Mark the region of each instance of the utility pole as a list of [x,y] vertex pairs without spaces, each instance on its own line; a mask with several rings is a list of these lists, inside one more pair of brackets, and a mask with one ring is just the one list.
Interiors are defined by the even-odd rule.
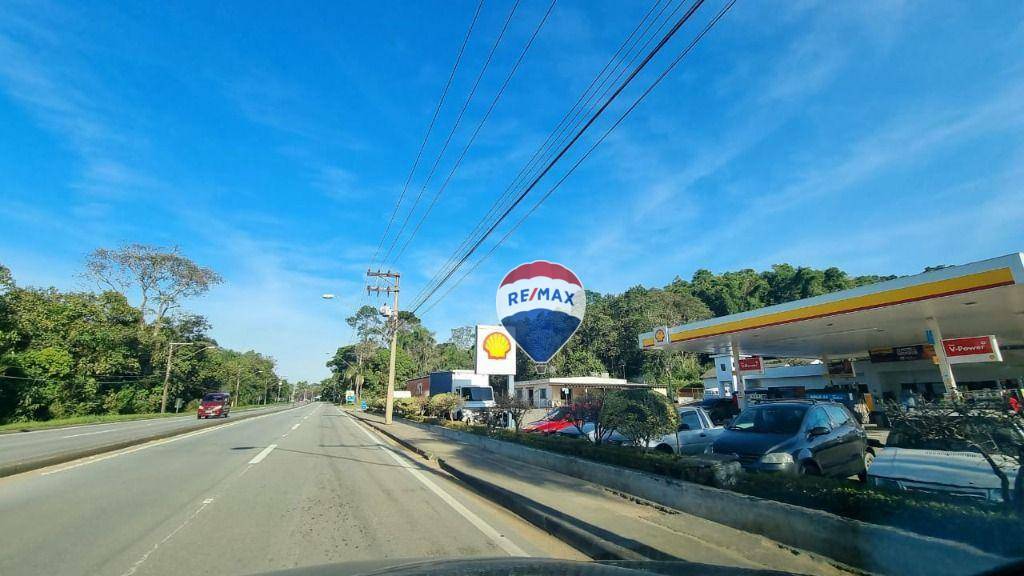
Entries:
[[367,285],[367,293],[385,293],[393,296],[393,307],[387,316],[391,331],[390,346],[389,374],[385,405],[385,424],[391,425],[392,420],[395,378],[395,365],[396,361],[398,322],[400,273],[389,271],[378,271],[367,270],[367,278],[383,278],[388,284],[384,286],[376,285]]
[[[205,342],[168,342],[168,350],[162,394],[161,408],[160,412],[165,414],[169,392],[169,383],[172,367],[172,363],[174,347],[187,345],[202,344],[206,345],[206,349],[216,348]],[[191,356],[194,356],[198,351]]]

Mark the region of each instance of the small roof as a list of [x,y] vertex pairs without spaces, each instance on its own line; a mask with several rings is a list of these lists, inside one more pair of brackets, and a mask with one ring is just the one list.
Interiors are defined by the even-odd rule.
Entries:
[[640,347],[647,349],[675,349],[716,354],[729,354],[734,344],[746,355],[816,358],[826,355],[832,358],[862,357],[871,349],[926,344],[927,319],[931,317],[937,321],[944,338],[995,334],[1000,344],[1024,345],[1024,254],[1014,253],[1001,257],[942,269],[727,316],[671,327],[657,327],[639,337]]
[[651,388],[652,386],[641,383],[630,382],[624,379],[602,377],[586,376],[584,377],[555,377],[524,381],[519,381],[515,382],[515,386],[555,386],[573,388],[579,387],[594,388],[612,388],[616,389],[633,388]]

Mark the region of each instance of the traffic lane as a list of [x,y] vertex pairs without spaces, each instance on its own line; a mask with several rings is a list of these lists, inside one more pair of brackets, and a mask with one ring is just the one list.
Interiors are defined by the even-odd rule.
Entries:
[[261,446],[266,445],[319,406],[308,406],[249,418],[87,459],[0,479],[0,567],[0,574],[123,574],[158,541],[186,521],[208,499],[230,488]]
[[[442,479],[382,447],[378,439],[364,431],[334,407],[328,405],[272,442],[274,447],[188,525],[154,551],[136,573],[147,575],[205,572],[224,574],[248,574],[295,567],[396,558],[456,558],[475,556],[539,555],[583,559],[582,555],[516,517]],[[440,494],[416,475],[421,474]]]
[[[204,420],[199,420],[192,414],[188,416],[102,424],[12,434],[0,435],[0,467],[25,462],[45,459],[121,443],[145,437],[204,427],[209,424]],[[245,411],[245,414],[259,413],[280,409],[276,406]],[[225,420],[232,420],[230,416]],[[241,414],[236,412],[233,416]]]

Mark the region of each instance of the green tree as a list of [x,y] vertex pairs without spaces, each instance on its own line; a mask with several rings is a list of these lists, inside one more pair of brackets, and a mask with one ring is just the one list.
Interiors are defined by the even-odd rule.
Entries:
[[639,390],[620,390],[611,392],[605,395],[600,418],[604,426],[617,431],[628,438],[631,443],[640,447],[646,452],[651,441],[661,436],[675,431],[678,423],[678,416],[670,401],[664,395],[644,389]]

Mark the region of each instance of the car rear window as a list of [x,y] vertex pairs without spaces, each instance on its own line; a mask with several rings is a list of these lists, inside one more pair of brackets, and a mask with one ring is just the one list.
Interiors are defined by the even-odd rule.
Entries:
[[227,394],[208,394],[203,397],[203,402],[215,402],[222,401],[227,398]]

